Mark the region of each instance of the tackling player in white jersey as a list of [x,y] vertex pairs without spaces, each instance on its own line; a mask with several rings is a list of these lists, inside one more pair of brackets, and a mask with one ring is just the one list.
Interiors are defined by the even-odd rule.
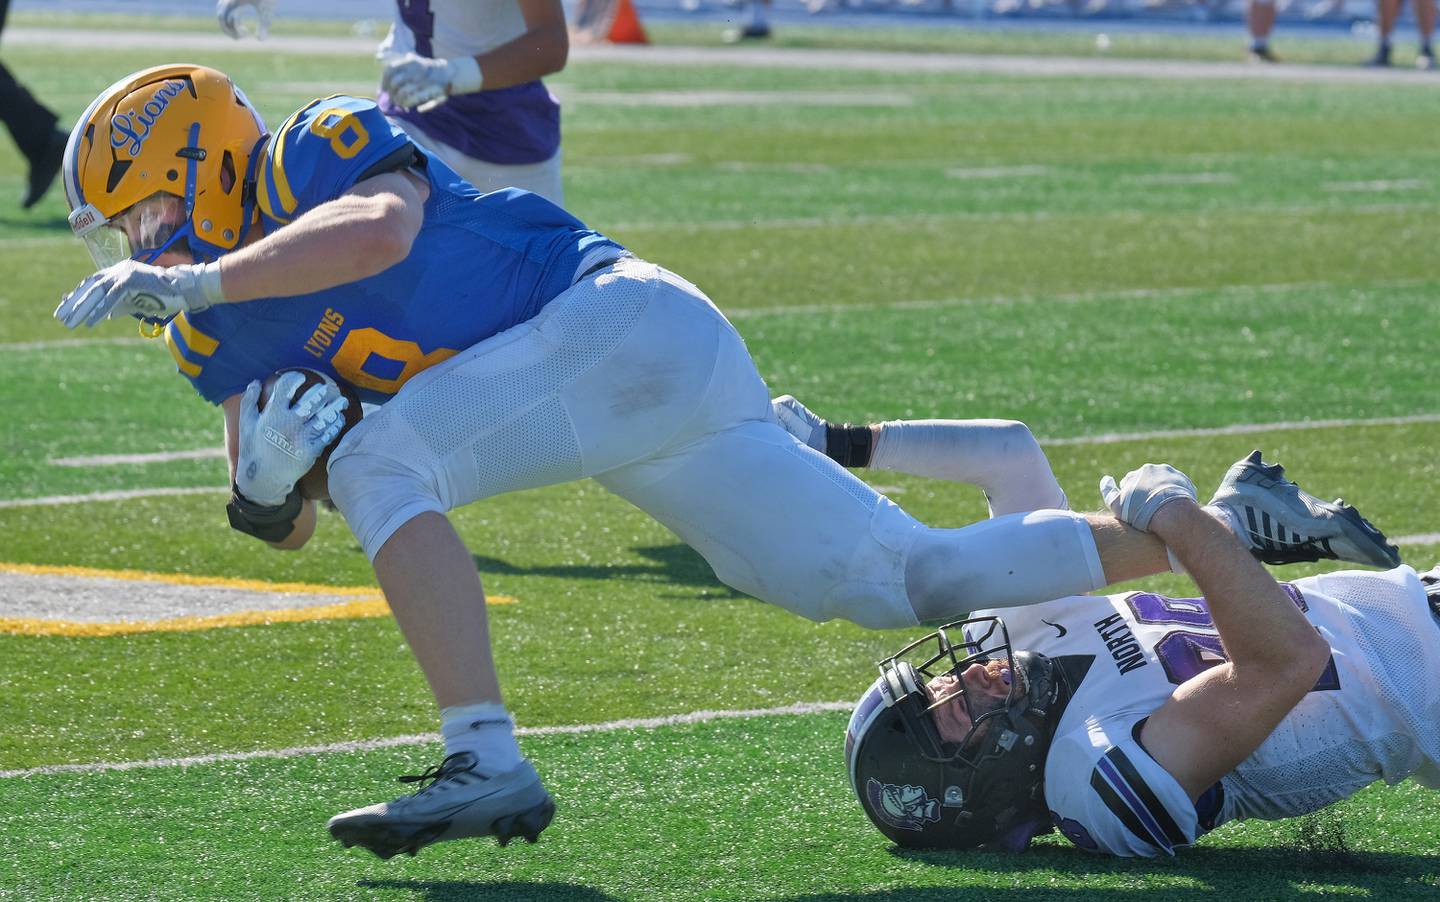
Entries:
[[[1123,856],[1170,854],[1231,819],[1295,817],[1325,807],[1380,779],[1392,784],[1408,777],[1440,789],[1440,670],[1415,663],[1440,660],[1440,571],[1420,576],[1404,565],[1386,572],[1342,572],[1278,584],[1214,518],[1203,515],[1188,479],[1168,466],[1149,465],[1101,489],[1118,519],[1159,536],[1198,583],[1204,598],[1171,598],[1149,593],[1072,597],[1005,612],[979,611],[969,620],[947,625],[880,664],[881,676],[860,701],[847,730],[847,757],[853,786],[875,826],[900,845],[931,848],[993,847],[1017,851],[1053,826],[1080,848]],[[1257,454],[1234,467],[1225,484],[1239,492],[1236,472],[1248,468],[1281,480],[1280,468],[1261,465]]]

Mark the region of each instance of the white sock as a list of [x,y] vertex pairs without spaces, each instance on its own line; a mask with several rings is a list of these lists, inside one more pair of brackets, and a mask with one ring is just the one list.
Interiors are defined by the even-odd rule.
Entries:
[[513,721],[503,704],[489,702],[476,704],[446,707],[441,710],[441,732],[447,756],[461,752],[469,752],[475,755],[480,771],[489,774],[503,773],[519,765],[523,759],[514,735]]
[[1220,504],[1206,504],[1203,509],[1232,532],[1247,549],[1254,547],[1254,542],[1245,528],[1238,513]]
[[985,493],[993,516],[1047,509],[1065,509],[1067,498],[1054,476],[1044,452],[1026,426],[1015,421],[978,419],[974,420],[932,420],[883,422],[870,459],[870,468],[896,470],[914,475],[976,485]]

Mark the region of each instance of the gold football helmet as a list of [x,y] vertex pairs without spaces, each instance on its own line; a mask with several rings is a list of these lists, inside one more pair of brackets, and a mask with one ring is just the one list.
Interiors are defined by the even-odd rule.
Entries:
[[72,231],[83,240],[99,268],[134,257],[148,263],[183,240],[196,262],[210,261],[237,247],[258,218],[254,208],[253,163],[267,132],[262,119],[237,86],[223,73],[199,65],[175,64],[146,69],[124,77],[100,94],[76,123],[66,147],[63,169]]

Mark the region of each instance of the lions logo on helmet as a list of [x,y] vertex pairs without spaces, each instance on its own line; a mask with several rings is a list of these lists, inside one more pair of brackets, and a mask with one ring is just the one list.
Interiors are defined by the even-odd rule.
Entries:
[[[1044,762],[1051,738],[1071,692],[1062,670],[1046,656],[1012,650],[1004,622],[989,616],[947,624],[879,664],[880,675],[858,702],[847,729],[846,748],[851,783],[865,811],[879,831],[901,846],[934,849],[962,849],[985,845],[1014,850],[1023,849],[1033,836],[1051,829],[1043,791]],[[970,665],[1007,661],[1014,676],[1004,696],[986,704],[969,697],[962,674]],[[944,740],[933,716],[937,707],[962,703],[969,716],[969,734],[959,743]],[[927,685],[946,674],[957,677],[957,691],[936,701]]]
[[201,66],[180,64],[149,68],[122,78],[95,99],[74,126],[65,151],[63,173],[73,232],[84,241],[97,266],[103,268],[133,257],[149,263],[171,247],[187,249],[196,262],[210,261],[239,246],[258,218],[254,208],[253,171],[257,149],[267,134],[262,120],[240,90],[223,73]]

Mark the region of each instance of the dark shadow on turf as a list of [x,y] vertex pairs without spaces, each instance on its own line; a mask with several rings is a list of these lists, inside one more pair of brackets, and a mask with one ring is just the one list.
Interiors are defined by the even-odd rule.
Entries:
[[501,900],[553,900],[557,902],[606,902],[617,898],[590,888],[552,883],[486,882],[406,880],[364,880],[356,882],[357,887],[369,890],[402,890],[428,902],[445,902],[451,900],[485,899],[494,902]]
[[532,567],[520,567],[499,559],[476,554],[471,556],[482,575],[520,575],[553,577],[567,579],[595,580],[632,579],[647,582],[667,583],[672,585],[702,587],[727,597],[744,597],[739,593],[720,583],[705,560],[687,545],[677,543],[672,545],[638,547],[631,550],[650,561],[655,565],[625,564],[544,565]]
[[[889,852],[897,858],[943,868],[995,874],[1013,874],[1019,882],[1033,885],[1014,888],[984,887],[929,887],[873,893],[829,893],[788,897],[784,902],[981,902],[985,900],[1105,899],[1159,899],[1198,902],[1262,899],[1301,902],[1317,898],[1316,883],[1359,887],[1370,899],[1435,899],[1440,881],[1440,856],[1304,849],[1285,846],[1268,849],[1232,849],[1200,847],[1183,850],[1173,859],[1116,859],[1047,844],[1020,855],[922,852],[892,848]],[[1134,890],[1040,887],[1032,884],[1057,873],[1079,882],[1099,872],[1110,878],[1130,874],[1139,879],[1156,875],[1189,877],[1201,885],[1194,888],[1138,889]]]

